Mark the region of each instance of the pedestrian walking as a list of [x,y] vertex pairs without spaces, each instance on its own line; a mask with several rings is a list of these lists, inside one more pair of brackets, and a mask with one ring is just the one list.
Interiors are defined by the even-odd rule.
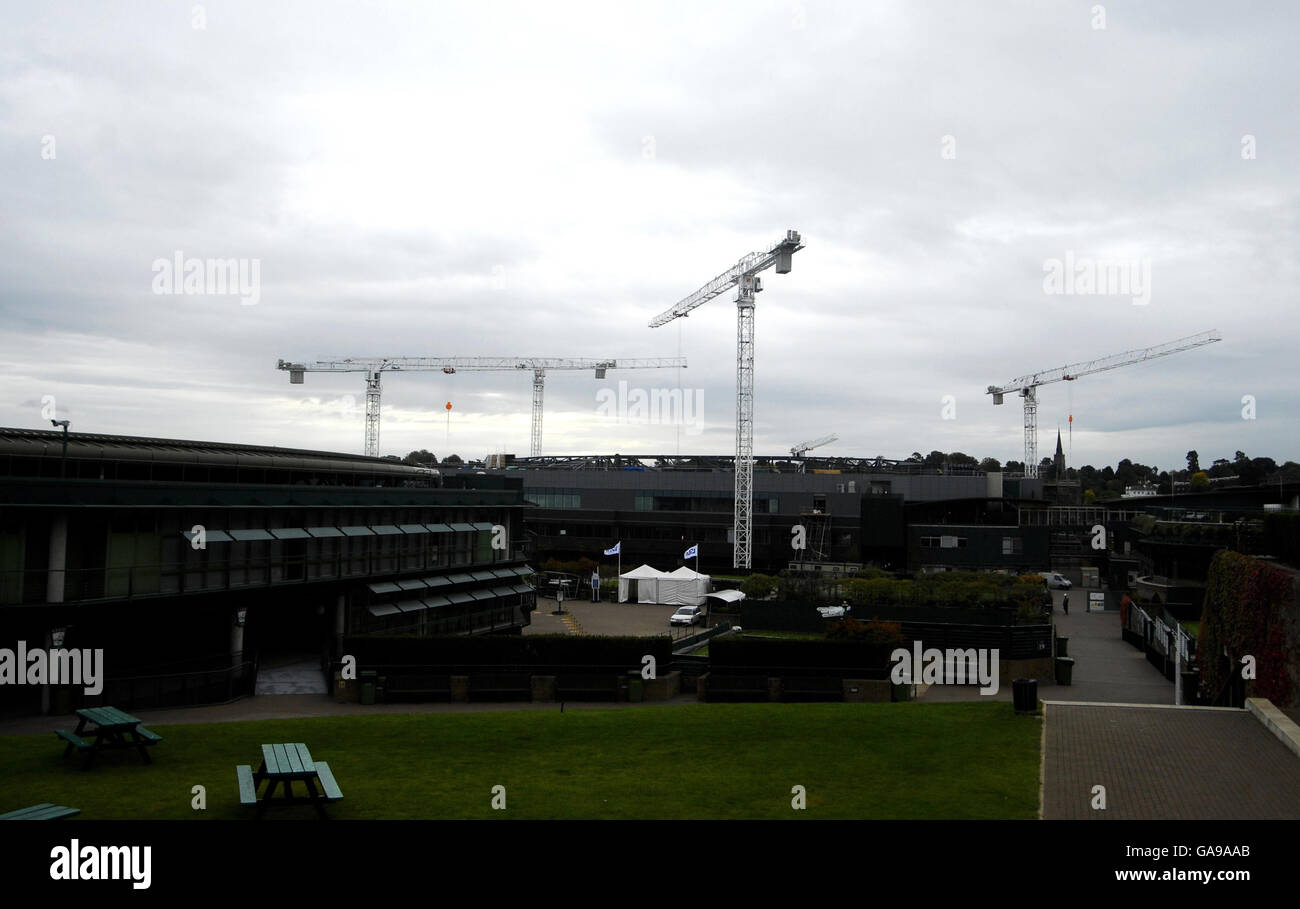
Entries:
[[1064,614],[1068,616],[1069,608],[1068,591],[1063,596],[1062,602]]
[[591,577],[591,602],[595,603],[599,601],[599,588],[600,580],[598,570],[594,570]]

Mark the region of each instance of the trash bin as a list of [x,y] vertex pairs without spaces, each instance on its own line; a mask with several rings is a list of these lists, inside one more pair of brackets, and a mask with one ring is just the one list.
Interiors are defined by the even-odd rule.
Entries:
[[644,681],[641,677],[628,678],[628,698],[629,702],[639,703],[644,701]]
[[359,674],[360,684],[359,683],[360,700],[361,705],[373,705],[376,703],[377,671],[364,671]]
[[906,702],[911,700],[912,685],[909,683],[897,683],[891,685],[891,698],[893,702]]
[[1013,699],[1015,712],[1034,712],[1037,708],[1037,680],[1033,678],[1018,678],[1013,680]]
[[1056,640],[1057,654],[1058,657],[1068,657],[1068,642],[1069,638],[1066,636],[1057,636]]
[[1058,657],[1055,664],[1056,668],[1056,680],[1057,684],[1067,686],[1072,685],[1072,669],[1074,662],[1073,658],[1063,657]]

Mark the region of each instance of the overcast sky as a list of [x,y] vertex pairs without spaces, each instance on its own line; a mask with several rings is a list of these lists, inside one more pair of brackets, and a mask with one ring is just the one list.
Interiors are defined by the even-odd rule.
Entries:
[[[40,427],[47,395],[74,430],[361,451],[363,377],[314,373],[292,386],[275,361],[375,356],[687,357],[688,370],[548,374],[544,452],[734,452],[736,318],[732,292],[657,330],[648,321],[747,254],[800,230],[806,243],[789,274],[764,273],[756,320],[755,451],[761,455],[834,432],[840,439],[818,453],[902,458],[935,449],[1017,460],[1024,456],[1020,399],[994,407],[984,388],[1020,375],[1218,329],[1221,343],[1040,390],[1039,456],[1050,454],[1060,425],[1074,465],[1130,458],[1170,468],[1196,448],[1204,464],[1237,450],[1298,461],[1297,306],[1300,13],[1292,4],[1014,2],[570,4],[562,3],[2,3],[0,41],[0,426]],[[386,376],[380,453],[528,454],[531,383],[526,373]],[[234,294],[160,294],[156,261],[239,259],[261,279],[251,306]],[[1068,256],[1149,266],[1149,301],[1130,293],[1047,293],[1047,268]],[[604,416],[597,395],[630,389],[682,389],[701,419],[643,425]],[[1256,419],[1242,419],[1245,395],[1253,396]]]

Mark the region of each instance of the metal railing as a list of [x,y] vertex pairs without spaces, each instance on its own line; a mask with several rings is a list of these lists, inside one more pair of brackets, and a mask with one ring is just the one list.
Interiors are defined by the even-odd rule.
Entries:
[[104,567],[77,569],[0,569],[0,605],[45,604],[49,599],[49,583],[53,574],[62,576],[64,603],[103,600],[129,600],[144,596],[165,596],[352,579],[407,572],[481,568],[523,560],[522,554],[512,554],[484,562],[464,562],[449,558],[415,558],[410,554],[375,554],[321,558],[267,556],[258,558],[213,560],[201,565],[165,563],[116,568]]

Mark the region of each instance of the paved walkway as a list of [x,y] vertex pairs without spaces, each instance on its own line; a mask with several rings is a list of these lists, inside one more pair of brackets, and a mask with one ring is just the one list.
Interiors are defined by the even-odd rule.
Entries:
[[[1225,708],[1048,704],[1046,719],[1042,812],[1044,819],[1220,820],[1300,819],[1300,760],[1247,711]],[[1105,786],[1106,810],[1092,809],[1093,786]]]
[[[1065,616],[1061,607],[1062,591],[1053,592],[1056,634],[1068,638],[1068,655],[1075,660],[1071,686],[1056,685],[1054,678],[1038,678],[1038,697],[1047,700],[1130,703],[1173,704],[1174,687],[1157,668],[1147,662],[1142,652],[1121,639],[1118,611],[1083,613],[1079,608],[1086,599],[1086,591],[1075,591],[1071,597],[1071,613]],[[918,700],[925,702],[945,702],[984,699],[1010,701],[1012,696],[1010,685],[1003,685],[996,695],[981,696],[976,686],[932,685],[918,695]]]

